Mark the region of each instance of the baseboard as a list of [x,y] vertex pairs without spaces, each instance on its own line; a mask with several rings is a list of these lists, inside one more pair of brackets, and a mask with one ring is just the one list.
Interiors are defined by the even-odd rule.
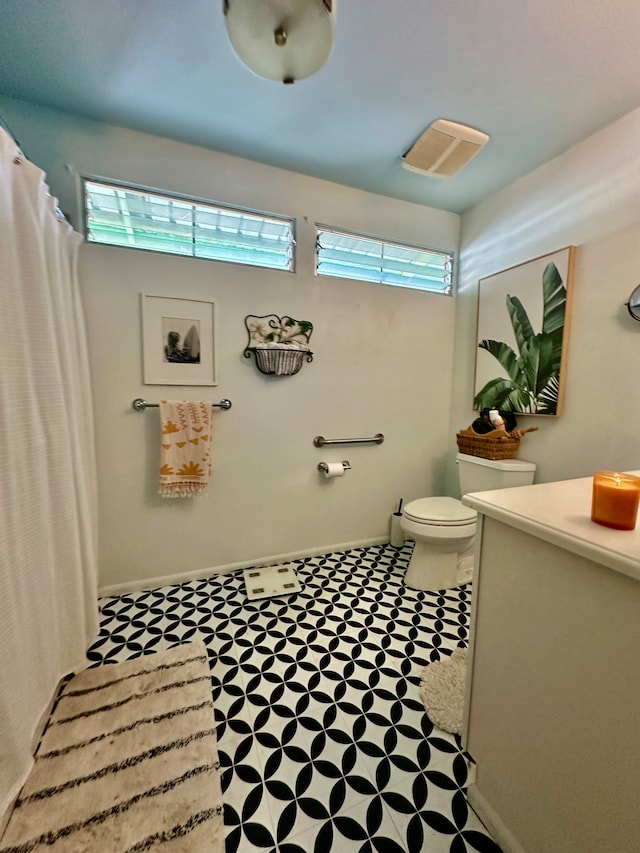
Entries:
[[495,811],[479,791],[476,784],[468,786],[467,795],[469,803],[496,842],[502,849],[504,853],[527,853],[523,847],[504,824]]
[[203,568],[183,573],[149,578],[137,579],[129,582],[106,586],[99,586],[97,595],[101,598],[120,595],[203,579],[219,575],[224,575],[256,566],[273,565],[299,559],[388,543],[388,537],[378,537],[370,539],[361,540],[279,554],[213,567]]

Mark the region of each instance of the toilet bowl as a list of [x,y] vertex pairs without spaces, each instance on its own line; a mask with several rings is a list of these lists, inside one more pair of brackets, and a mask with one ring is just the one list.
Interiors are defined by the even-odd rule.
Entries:
[[[405,576],[405,584],[412,588],[425,591],[435,591],[452,588],[471,580],[473,568],[473,544],[476,528],[476,512],[464,506],[461,501],[450,497],[429,497],[416,499],[405,505],[401,520],[401,527],[406,538],[415,539],[415,546]],[[536,467],[534,463],[516,459],[492,460],[458,453],[456,457],[461,494],[529,485],[533,483]]]
[[459,578],[459,563],[464,559],[468,560],[476,530],[476,511],[466,507],[458,500],[450,497],[430,497],[413,500],[404,507],[401,525],[406,537],[415,540],[414,550],[405,577],[405,584],[413,589],[432,591],[456,587],[465,580]]

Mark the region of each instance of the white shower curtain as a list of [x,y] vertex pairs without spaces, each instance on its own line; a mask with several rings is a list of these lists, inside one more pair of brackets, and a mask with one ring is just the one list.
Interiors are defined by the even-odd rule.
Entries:
[[56,202],[48,193],[44,173],[24,157],[9,134],[0,128],[0,681],[0,823],[30,769],[33,741],[60,679],[69,672],[86,667],[85,650],[97,630],[96,507],[95,467],[88,359],[77,277],[77,254],[82,238],[56,212]]

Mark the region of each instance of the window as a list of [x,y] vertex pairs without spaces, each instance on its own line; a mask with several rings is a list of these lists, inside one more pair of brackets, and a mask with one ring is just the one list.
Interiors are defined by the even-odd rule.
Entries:
[[453,253],[412,246],[350,233],[318,225],[316,241],[316,274],[334,276],[447,294],[451,295],[452,279]]
[[91,179],[83,179],[85,203],[85,230],[88,241],[117,246],[126,246],[154,251],[290,271],[294,270],[294,220],[238,209],[218,206],[212,203],[166,195],[140,188],[113,184]]

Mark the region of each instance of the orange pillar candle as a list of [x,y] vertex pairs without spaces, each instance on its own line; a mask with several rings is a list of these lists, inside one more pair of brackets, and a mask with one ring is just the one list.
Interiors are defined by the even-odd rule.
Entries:
[[609,527],[622,530],[631,530],[635,529],[640,495],[640,477],[613,471],[599,471],[594,473],[593,482],[591,520],[597,523]]

